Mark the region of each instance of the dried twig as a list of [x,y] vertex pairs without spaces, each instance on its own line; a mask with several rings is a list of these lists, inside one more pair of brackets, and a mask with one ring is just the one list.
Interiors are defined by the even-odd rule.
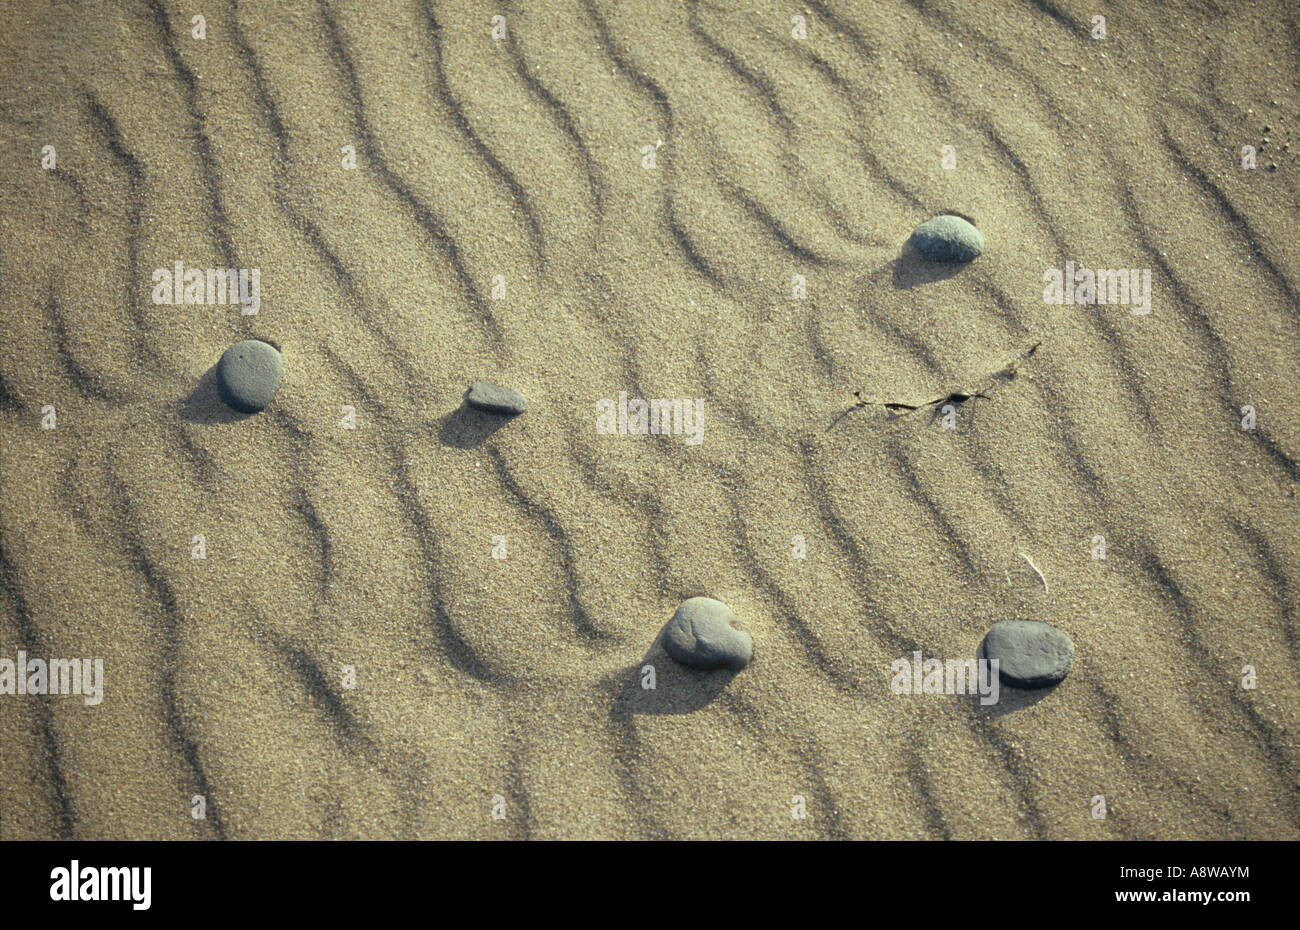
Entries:
[[1022,552],[1018,554],[1026,560],[1026,561],[1039,577],[1044,587],[1045,593],[1049,593],[1048,583],[1042,572],[1027,554]]
[[974,398],[992,399],[988,393],[1017,376],[1019,363],[1033,355],[1042,342],[1038,341],[1002,368],[992,373],[973,389],[959,388],[934,399],[915,404],[903,402],[878,402],[865,400],[859,391],[854,391],[855,407],[882,406],[892,414],[901,415],[926,407],[936,407],[951,403],[957,405]]

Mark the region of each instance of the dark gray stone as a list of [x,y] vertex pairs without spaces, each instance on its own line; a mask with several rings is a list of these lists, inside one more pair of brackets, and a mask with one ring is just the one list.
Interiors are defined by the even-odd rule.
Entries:
[[682,664],[695,668],[707,670],[725,668],[737,671],[749,664],[752,653],[752,637],[741,626],[734,612],[722,602],[707,597],[692,597],[681,604],[664,630],[663,644],[670,657]]
[[474,381],[466,396],[466,401],[471,407],[491,413],[513,416],[527,412],[527,401],[518,391],[502,387],[486,381]]
[[1019,688],[1045,688],[1059,683],[1070,671],[1075,646],[1069,636],[1058,628],[1044,622],[1024,620],[1006,620],[995,623],[983,640],[981,647],[981,658],[999,660],[999,677],[1004,684]]
[[940,215],[918,226],[909,239],[910,243],[926,261],[950,263],[970,261],[982,254],[984,247],[984,238],[975,226],[961,217],[950,215]]
[[217,365],[217,384],[220,397],[230,407],[245,413],[259,412],[269,405],[275,394],[282,375],[282,362],[280,353],[275,347],[258,340],[244,340],[230,347],[222,356]]

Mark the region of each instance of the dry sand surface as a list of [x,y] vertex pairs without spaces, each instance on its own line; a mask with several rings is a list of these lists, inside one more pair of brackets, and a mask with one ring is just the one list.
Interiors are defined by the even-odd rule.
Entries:
[[[0,657],[102,657],[104,697],[0,695],[0,836],[7,838],[1300,838],[1300,598],[1297,199],[1300,32],[1294,3],[1105,1],[716,3],[129,2],[5,3],[0,14],[0,483]],[[891,663],[902,657],[972,657],[992,622],[1009,616],[1049,621],[1074,638],[1074,670],[1054,690],[1004,693],[991,709],[969,696],[893,694]],[[726,601],[753,635],[754,661],[736,675],[677,667],[657,640],[680,601],[696,594]],[[215,400],[211,369],[228,345],[252,336],[281,348],[285,375],[267,411],[238,416]],[[152,274],[179,261],[192,268],[259,269],[261,307],[154,303]],[[1045,303],[1044,271],[1076,267],[1150,270],[1151,309]],[[702,400],[701,439],[598,433],[597,402],[628,397]],[[987,247],[970,265],[931,266],[903,249],[914,226],[945,211],[973,217]],[[1042,343],[989,398],[901,415],[871,403],[922,401],[977,382]],[[521,390],[531,409],[506,422],[460,408],[467,386],[479,377]]]

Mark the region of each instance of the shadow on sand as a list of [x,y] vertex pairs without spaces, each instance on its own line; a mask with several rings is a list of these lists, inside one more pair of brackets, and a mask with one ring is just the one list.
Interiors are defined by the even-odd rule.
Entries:
[[895,288],[908,289],[918,286],[948,279],[959,273],[968,263],[954,263],[932,262],[924,260],[910,243],[905,243],[899,258],[893,263],[893,284]]
[[477,447],[512,420],[511,416],[483,412],[463,404],[440,422],[439,439],[444,444],[463,449],[471,449]]
[[994,719],[1011,714],[1032,706],[1049,696],[1058,686],[1036,689],[1021,689],[999,682],[998,703],[990,705],[982,705],[979,694],[971,695],[973,711],[976,717],[986,719]]
[[217,367],[215,364],[206,371],[190,394],[178,402],[180,417],[189,422],[207,424],[228,423],[241,421],[255,415],[234,410],[221,400],[217,385],[216,374]]
[[[675,715],[692,713],[709,705],[720,696],[738,672],[730,670],[702,671],[686,668],[670,658],[657,639],[639,663],[616,674],[617,689],[611,712],[615,718],[625,718],[635,715]],[[650,674],[646,667],[653,667],[654,689],[642,687]]]

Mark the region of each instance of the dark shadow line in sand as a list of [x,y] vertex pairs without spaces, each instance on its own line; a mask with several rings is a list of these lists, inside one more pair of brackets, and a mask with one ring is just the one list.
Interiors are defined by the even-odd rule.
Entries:
[[190,394],[178,403],[180,416],[188,422],[208,424],[228,423],[242,421],[253,415],[234,410],[221,400],[216,374],[217,367],[215,364],[206,371]]
[[237,2],[232,0],[231,37],[252,78],[254,94],[266,123],[276,143],[280,157],[272,163],[276,204],[322,260],[350,301],[354,310],[371,335],[386,345],[389,356],[414,384],[420,381],[409,360],[396,344],[387,328],[377,324],[360,293],[354,276],[331,246],[321,228],[300,210],[286,191],[289,186],[289,171],[292,161],[289,149],[289,138],[274,101],[259,59],[245,37],[239,21]]
[[[72,839],[76,837],[76,806],[65,772],[65,755],[55,719],[53,705],[49,695],[33,704],[48,777],[53,796],[51,805],[56,824],[54,831],[58,839]],[[18,575],[13,564],[8,558],[4,539],[0,537],[0,593],[9,603],[21,641],[38,654],[48,654],[43,633],[36,625],[22,591]]]
[[928,771],[917,746],[919,739],[917,734],[913,732],[905,748],[906,765],[904,771],[907,779],[920,800],[921,814],[932,837],[944,840],[952,840],[952,830],[943,812],[943,806],[936,792]]
[[274,630],[261,623],[259,618],[258,633],[290,671],[333,730],[343,746],[350,750],[360,749],[374,761],[378,750],[338,689],[334,687],[324,669],[309,653],[283,638]]
[[748,703],[732,690],[722,695],[721,702],[730,712],[748,737],[756,741],[761,751],[770,756],[776,751],[792,752],[803,769],[807,793],[811,794],[815,809],[820,813],[813,820],[813,825],[825,840],[846,840],[850,838],[842,817],[846,813],[836,793],[827,781],[823,770],[807,747],[798,741],[788,742],[779,750],[774,745],[764,725],[764,718],[757,708]]
[[141,230],[146,188],[146,178],[143,165],[125,145],[121,134],[114,118],[91,92],[86,92],[84,96],[96,133],[118,167],[125,173],[129,191],[126,207],[126,231],[124,265],[124,303],[133,318],[132,343],[139,355],[148,359],[155,369],[161,366],[157,347],[142,335],[149,331],[135,282],[139,280]]
[[1023,811],[1029,833],[1036,839],[1049,839],[1047,825],[1036,796],[1034,775],[1028,763],[1016,754],[1012,745],[994,724],[991,718],[975,713],[969,720],[971,733],[986,745],[1000,764],[1002,770],[1010,780],[1015,800]]
[[[491,683],[501,688],[509,688],[513,682],[507,671],[489,663],[459,631],[447,606],[448,600],[439,569],[447,560],[427,513],[421,504],[417,488],[411,476],[411,463],[402,444],[393,438],[391,429],[378,430],[381,452],[387,460],[388,474],[395,498],[421,554],[423,573],[422,585],[429,599],[429,605],[421,610],[421,616],[426,617],[442,653],[456,669],[483,683]],[[386,422],[385,405],[367,386],[365,381],[341,358],[335,356],[323,347],[324,355],[361,400],[364,409],[377,411]],[[281,426],[292,425],[282,416],[276,423]]]
[[129,488],[111,459],[103,465],[111,506],[104,511],[113,515],[111,529],[133,571],[138,574],[162,618],[162,639],[158,661],[160,672],[159,690],[166,737],[189,773],[189,783],[198,794],[207,800],[207,817],[192,823],[195,833],[213,833],[219,840],[229,837],[223,822],[218,795],[205,767],[201,745],[202,733],[184,712],[185,702],[178,683],[179,658],[182,647],[182,626],[186,618],[167,575],[150,555],[145,541],[137,528],[141,525],[138,509],[133,503]]
[[508,796],[514,803],[514,814],[509,819],[508,823],[516,828],[516,839],[529,840],[534,837],[536,824],[524,775],[527,767],[526,748],[518,733],[513,732],[510,740],[515,744],[510,752],[506,780]]
[[167,10],[159,0],[148,0],[148,7],[158,33],[162,48],[180,86],[192,124],[192,138],[207,195],[210,233],[225,267],[237,268],[242,266],[233,237],[221,185],[221,174],[207,129],[208,120],[200,105],[199,76],[185,62],[175,43]]
[[937,532],[948,544],[949,551],[958,559],[968,576],[978,577],[979,573],[974,556],[958,527],[923,484],[903,445],[892,436],[885,444],[884,452],[911,491],[912,499],[918,503],[929,516]]
[[546,266],[546,241],[531,198],[514,173],[507,167],[473,127],[460,102],[454,94],[448,81],[444,60],[442,35],[443,30],[428,0],[420,3],[420,10],[426,23],[433,52],[432,64],[435,92],[446,108],[455,127],[505,187],[528,225],[538,266],[542,268]]
[[[512,497],[525,512],[539,522],[548,536],[557,541],[560,551],[569,605],[569,617],[576,631],[588,640],[608,639],[611,634],[597,626],[580,598],[581,577],[577,567],[575,551],[570,535],[564,528],[556,512],[550,507],[536,500],[525,491],[506,464],[498,449],[489,449],[488,454],[504,491]],[[497,415],[497,419],[510,419]]]
[[[1119,330],[1106,319],[1105,314],[1087,313],[1080,316],[1110,348],[1114,355],[1114,363],[1121,376],[1122,381],[1147,429],[1158,436],[1162,425],[1154,418],[1144,392],[1143,379]],[[1036,217],[1052,238],[1061,262],[1074,252],[1055,223],[1025,163],[991,127],[985,127],[985,136],[1008,163],[1020,181]],[[1135,210],[1132,215],[1137,220]]]
[[1292,586],[1283,568],[1283,562],[1263,534],[1258,529],[1235,518],[1230,518],[1227,522],[1247,548],[1258,570],[1267,583],[1269,595],[1280,615],[1281,623],[1273,627],[1275,632],[1281,636],[1292,656],[1294,669],[1300,672],[1300,642],[1294,620],[1295,600],[1291,592]]
[[[1184,589],[1166,563],[1145,539],[1139,538],[1133,545],[1136,564],[1154,589],[1166,593],[1173,601],[1173,608],[1185,634],[1184,644],[1200,671],[1207,688],[1217,692],[1221,703],[1230,705],[1240,716],[1245,725],[1241,730],[1249,737],[1280,779],[1290,780],[1295,767],[1294,761],[1283,748],[1289,745],[1285,730],[1263,715],[1255,703],[1237,689],[1228,685],[1218,670],[1212,651],[1197,628],[1197,622],[1204,614]],[[1290,822],[1300,825],[1300,795],[1290,799]]]
[[[1176,272],[1164,253],[1151,238],[1134,202],[1131,188],[1125,181],[1120,192],[1125,208],[1138,232],[1139,244],[1173,287],[1175,298],[1186,310],[1191,321],[1208,344],[1214,367],[1214,376],[1210,381],[1218,390],[1221,405],[1226,407],[1231,419],[1235,420],[1241,402],[1234,398],[1236,391],[1231,373],[1231,365],[1223,339],[1194,298],[1183,279]],[[1255,430],[1245,431],[1245,435],[1256,441],[1273,460],[1285,470],[1293,481],[1300,480],[1300,468],[1294,458],[1278,447],[1263,427],[1259,426]],[[1144,420],[1151,421],[1154,416],[1149,409],[1142,409]]]
[[[603,474],[598,472],[594,458],[579,450],[578,433],[571,433],[569,448],[569,459],[586,485],[596,492],[613,498],[618,497],[630,503],[642,517],[644,539],[649,551],[648,563],[661,590],[671,590],[675,576],[666,553],[669,544],[670,535],[666,529],[666,520],[663,503],[656,494],[643,491],[632,482],[613,473]],[[634,373],[630,383],[635,386],[640,383],[639,376]],[[635,365],[626,369],[635,372]],[[643,396],[638,386],[638,396]]]
[[319,554],[319,577],[318,582],[319,598],[322,603],[328,601],[333,587],[334,567],[333,544],[329,531],[315,506],[311,502],[305,488],[300,486],[295,492],[294,509],[303,519]]
[[45,308],[54,330],[56,352],[66,374],[83,397],[113,404],[120,404],[123,398],[114,387],[107,385],[99,374],[87,370],[77,359],[72,349],[63,310],[51,282]]
[[780,104],[777,88],[770,78],[749,67],[734,53],[719,42],[707,31],[699,20],[698,0],[687,0],[686,9],[690,31],[703,46],[722,60],[723,65],[752,90],[780,126],[788,144],[796,123]]
[[366,116],[364,100],[359,77],[338,22],[325,0],[320,1],[320,13],[328,44],[330,57],[338,69],[344,84],[344,95],[352,111],[352,121],[365,152],[367,161],[375,170],[380,181],[409,211],[415,220],[428,234],[430,240],[450,266],[469,306],[487,329],[492,343],[499,346],[503,337],[500,324],[477,285],[462,254],[461,246],[451,234],[442,219],[405,179],[390,167]]
[[[561,129],[577,150],[592,194],[597,222],[601,217],[604,198],[604,188],[595,159],[591,155],[590,149],[583,141],[572,116],[564,105],[535,74],[518,46],[513,32],[507,30],[506,49],[514,62],[517,76],[524,84],[548,109]],[[508,13],[516,13],[509,2],[504,5]]]
[[1250,249],[1260,266],[1286,296],[1291,307],[1300,307],[1300,295],[1290,277],[1280,269],[1260,243],[1264,241],[1244,214],[1235,206],[1221,187],[1213,182],[1210,177],[1187,156],[1167,127],[1162,126],[1162,144],[1179,169],[1213,202],[1221,216],[1236,234],[1244,246]]
[[[675,115],[667,94],[655,81],[635,68],[619,51],[603,18],[592,0],[582,0],[585,10],[596,30],[598,44],[614,65],[616,70],[642,91],[650,95],[662,116],[664,142],[671,147],[674,140]],[[673,159],[666,161],[663,217],[676,246],[693,268],[714,286],[725,293],[729,284],[697,248],[689,232],[680,219],[675,205],[674,192]]]
[[636,721],[626,705],[617,699],[622,692],[624,672],[613,672],[603,678],[604,690],[616,692],[615,700],[610,704],[609,729],[612,740],[611,753],[616,773],[626,797],[632,801],[631,809],[639,822],[642,835],[647,838],[660,839],[672,839],[672,831],[656,819],[652,799],[638,777],[639,764],[645,758],[644,745],[639,735]]
[[[301,648],[275,630],[255,608],[248,628],[258,643],[266,645],[297,681],[306,696],[332,732],[340,748],[345,752],[363,758],[371,770],[382,775],[403,794],[403,817],[412,818],[421,805],[417,798],[420,788],[408,765],[402,765],[402,751],[385,748],[371,732],[374,728],[346,701],[344,693],[331,683],[326,667],[305,648]],[[396,756],[397,764],[389,760]]]
[[[1096,681],[1088,681],[1101,712],[1096,721],[1116,750],[1130,767],[1144,780],[1153,781],[1159,778],[1172,782],[1193,804],[1213,813],[1234,830],[1239,839],[1244,833],[1244,826],[1233,814],[1225,801],[1204,790],[1185,775],[1162,763],[1159,756],[1146,756],[1124,731],[1121,725],[1122,710],[1118,697]],[[1120,819],[1123,815],[1113,807],[1108,814],[1108,820]],[[1132,834],[1133,830],[1124,826],[1121,818],[1120,829]]]
[[829,259],[809,247],[799,244],[790,230],[756,199],[748,194],[744,189],[723,177],[716,180],[725,194],[766,231],[789,254],[797,260],[821,267],[829,264]]
[[830,486],[817,468],[811,445],[805,440],[799,440],[798,444],[802,474],[806,476],[809,499],[813,501],[817,514],[831,541],[854,569],[850,574],[851,583],[861,603],[862,612],[877,621],[870,626],[871,633],[887,642],[894,654],[907,654],[921,648],[915,639],[897,629],[877,594],[875,586],[871,580],[875,573],[870,538],[856,535],[844,516],[837,510]]
[[180,422],[170,422],[171,431],[180,449],[196,470],[203,488],[210,488],[220,475],[221,470],[211,452],[196,442],[192,433]]
[[[741,494],[728,496],[730,512],[727,526],[730,537],[738,541],[739,551],[749,575],[774,602],[776,609],[773,614],[784,628],[794,635],[810,662],[838,688],[856,694],[857,688],[851,671],[835,660],[816,633],[815,627],[800,612],[795,599],[789,596],[776,577],[764,568],[765,560],[759,555],[750,539],[740,504]],[[704,462],[702,466],[714,474],[722,486],[744,489],[747,483],[740,471],[721,463]],[[708,591],[700,591],[695,593],[708,597]]]
[[3,371],[0,371],[0,409],[9,412],[17,412],[23,409],[22,405],[7,382]]

